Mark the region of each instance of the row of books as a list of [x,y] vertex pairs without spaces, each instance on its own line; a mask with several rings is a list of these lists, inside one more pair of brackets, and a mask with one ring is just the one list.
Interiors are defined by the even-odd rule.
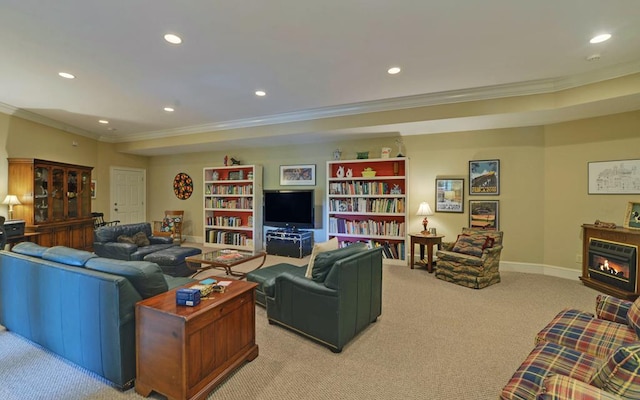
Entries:
[[249,195],[253,195],[253,185],[235,185],[211,184],[207,184],[205,188],[205,195],[218,194],[226,194]]
[[387,221],[365,220],[360,221],[356,220],[350,220],[342,218],[330,217],[329,220],[329,232],[334,233],[340,233],[356,235],[379,236],[388,236],[405,237],[405,223],[396,221]]
[[405,200],[401,198],[378,198],[374,199],[362,198],[352,198],[348,199],[329,199],[329,212],[363,212],[386,213],[403,213],[405,209]]
[[[217,216],[213,217],[209,216],[206,219],[206,224],[209,225],[221,226],[238,227],[243,226],[243,222],[241,217],[229,216]],[[248,226],[252,226],[253,219],[250,217],[248,222]]]
[[334,182],[329,184],[329,195],[377,195],[390,194],[390,185],[386,182],[373,182],[356,181],[352,182]]
[[205,208],[215,208],[236,209],[251,210],[253,206],[252,198],[226,199],[228,198],[205,198]]
[[248,246],[247,240],[251,240],[246,233],[234,232],[218,230],[208,230],[207,233],[207,242],[209,243],[224,244],[240,246]]
[[365,240],[349,241],[345,240],[339,242],[339,247],[345,247],[353,243],[358,242],[365,243],[368,248],[373,248],[382,247],[383,249],[382,254],[383,258],[405,260],[405,242],[394,242],[371,240]]

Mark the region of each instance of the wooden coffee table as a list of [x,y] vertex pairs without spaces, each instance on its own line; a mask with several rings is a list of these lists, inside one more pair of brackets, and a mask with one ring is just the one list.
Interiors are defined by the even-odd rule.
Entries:
[[260,268],[265,264],[267,252],[261,251],[256,252],[228,249],[221,249],[192,256],[185,258],[187,267],[194,271],[192,278],[204,271],[211,269],[217,269],[224,270],[227,275],[234,277],[240,280],[246,278],[247,273],[233,270],[233,267],[258,258],[263,257],[262,262],[255,270]]

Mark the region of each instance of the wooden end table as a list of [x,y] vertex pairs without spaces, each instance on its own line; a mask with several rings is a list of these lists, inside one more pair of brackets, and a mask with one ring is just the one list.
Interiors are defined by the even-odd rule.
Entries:
[[146,398],[153,390],[171,399],[205,399],[209,393],[245,362],[254,360],[259,352],[255,337],[255,282],[233,281],[223,293],[211,294],[194,307],[176,305],[176,289],[138,302],[135,309],[136,327],[136,374],[135,391]]
[[443,235],[434,235],[418,233],[413,233],[415,234],[410,234],[411,240],[410,251],[411,255],[410,260],[410,265],[411,269],[414,269],[414,248],[415,244],[420,244],[420,260],[424,259],[425,254],[425,245],[427,248],[427,271],[432,274],[433,270],[433,246],[437,245],[439,250],[441,248]]
[[255,270],[260,268],[265,264],[267,252],[261,251],[256,251],[258,252],[227,249],[215,250],[217,251],[208,252],[185,258],[187,267],[193,270],[192,278],[201,272],[210,269],[219,269],[224,270],[227,275],[234,277],[240,280],[246,278],[247,273],[237,271],[233,271],[233,267],[258,258],[263,257],[262,262]]

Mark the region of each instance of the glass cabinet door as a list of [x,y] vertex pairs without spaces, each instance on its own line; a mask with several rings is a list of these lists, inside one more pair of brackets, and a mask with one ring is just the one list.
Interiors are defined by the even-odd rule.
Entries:
[[65,217],[65,196],[66,198],[64,176],[65,172],[63,168],[57,167],[52,168],[51,190],[51,217],[52,221],[62,221]]
[[81,174],[81,178],[79,184],[79,197],[81,210],[80,211],[80,217],[90,217],[91,213],[91,176],[90,172],[82,171]]
[[67,214],[68,218],[77,218],[79,215],[79,205],[78,192],[79,188],[78,181],[78,172],[74,170],[67,170],[67,190],[66,194],[68,202],[68,212]]
[[36,165],[34,169],[35,174],[34,175],[34,219],[35,223],[41,223],[46,222],[50,219],[48,215],[49,209],[49,197],[48,193],[49,187],[49,169],[44,166]]

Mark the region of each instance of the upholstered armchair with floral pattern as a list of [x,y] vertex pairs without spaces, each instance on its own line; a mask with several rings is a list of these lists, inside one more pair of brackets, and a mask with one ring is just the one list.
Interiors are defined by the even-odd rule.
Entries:
[[437,251],[436,277],[443,280],[471,288],[479,289],[500,282],[499,264],[503,238],[503,232],[478,229],[474,228],[463,228],[462,233],[458,235],[456,242],[443,243],[441,250]]

